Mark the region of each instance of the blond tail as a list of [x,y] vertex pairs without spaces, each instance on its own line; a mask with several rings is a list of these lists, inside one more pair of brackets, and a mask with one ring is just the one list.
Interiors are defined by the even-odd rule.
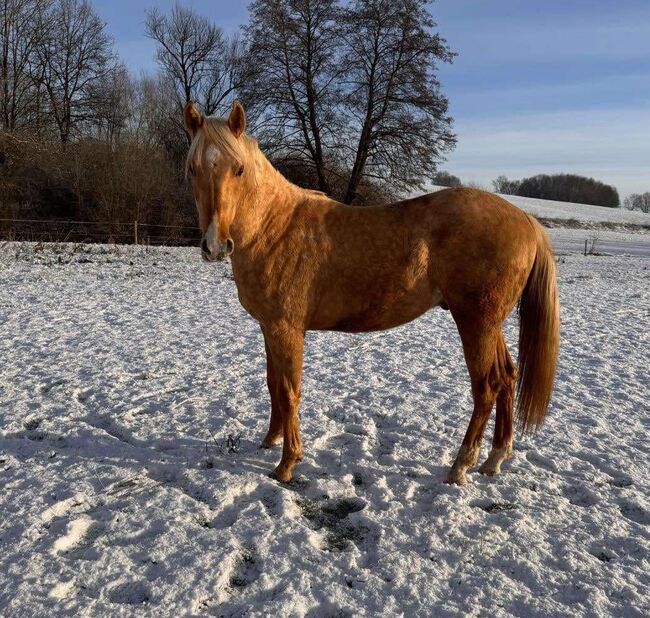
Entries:
[[533,217],[529,217],[536,231],[536,257],[530,274],[519,303],[520,328],[519,345],[519,371],[517,383],[518,404],[517,415],[520,426],[524,431],[536,430],[543,423],[550,400],[555,375],[559,344],[559,304],[557,290],[555,260],[549,239],[542,227]]

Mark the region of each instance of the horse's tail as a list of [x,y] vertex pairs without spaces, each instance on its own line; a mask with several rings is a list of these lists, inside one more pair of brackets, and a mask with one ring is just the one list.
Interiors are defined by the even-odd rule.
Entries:
[[537,220],[529,216],[535,230],[536,238],[536,256],[525,287],[519,302],[520,329],[519,344],[519,371],[517,383],[518,402],[517,407],[517,415],[520,426],[524,431],[536,430],[543,423],[550,400],[556,368],[559,344],[559,305],[557,289],[555,261],[549,238]]

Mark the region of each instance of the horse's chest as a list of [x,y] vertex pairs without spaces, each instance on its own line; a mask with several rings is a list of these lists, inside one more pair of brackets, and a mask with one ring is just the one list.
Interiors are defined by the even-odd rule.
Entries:
[[302,295],[296,293],[296,286],[292,286],[292,289],[284,289],[282,285],[282,278],[268,269],[258,268],[245,271],[234,271],[239,300],[244,309],[253,317],[262,323],[289,317],[289,314],[295,314],[300,312],[300,302]]

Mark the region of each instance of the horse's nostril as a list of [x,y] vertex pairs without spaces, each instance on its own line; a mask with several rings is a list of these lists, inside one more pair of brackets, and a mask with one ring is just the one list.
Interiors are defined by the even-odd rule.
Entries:
[[201,243],[201,248],[202,252],[209,255],[210,253],[207,243],[205,238],[204,238]]
[[232,239],[228,238],[226,242],[226,253],[227,255],[231,255],[233,253],[234,249],[234,243]]

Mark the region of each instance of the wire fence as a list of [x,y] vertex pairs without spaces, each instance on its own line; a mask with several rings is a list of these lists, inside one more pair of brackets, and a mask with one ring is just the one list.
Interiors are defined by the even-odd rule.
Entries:
[[0,240],[26,241],[92,243],[184,246],[197,244],[200,239],[200,229],[195,226],[146,223],[135,221],[89,221],[38,219],[0,218]]
[[[90,243],[156,245],[171,246],[194,246],[200,242],[200,230],[197,226],[150,223],[135,221],[92,221],[4,218],[0,218],[0,240],[19,241]],[[650,235],[642,234],[627,235],[603,233],[593,230],[570,230],[568,236],[563,233],[567,230],[553,228],[550,233],[556,253],[613,254],[650,257]]]

